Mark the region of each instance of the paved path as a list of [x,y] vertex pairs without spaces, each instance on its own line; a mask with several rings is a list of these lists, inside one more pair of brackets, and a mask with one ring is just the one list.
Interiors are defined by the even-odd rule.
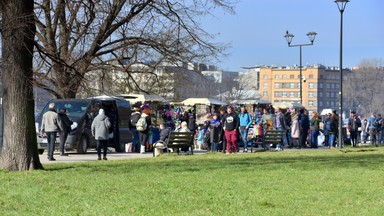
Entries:
[[[40,160],[42,164],[63,163],[78,162],[82,162],[97,161],[97,155],[96,151],[92,150],[84,154],[80,154],[73,152],[69,152],[68,156],[61,156],[60,157],[59,152],[55,151],[54,156],[55,160],[57,161],[48,161],[46,152],[45,150],[44,154],[40,155]],[[153,157],[153,153],[151,152],[147,152],[146,154],[132,153],[117,153],[113,151],[109,152],[108,152],[107,156],[108,160],[121,160],[125,159],[144,158],[149,158]],[[199,150],[194,150],[194,154],[202,154],[206,152],[207,151]]]

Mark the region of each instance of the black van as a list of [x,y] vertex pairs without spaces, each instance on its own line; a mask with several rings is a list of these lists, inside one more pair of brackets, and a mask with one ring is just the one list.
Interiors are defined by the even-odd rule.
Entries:
[[[55,103],[57,113],[62,108],[66,108],[68,117],[74,122],[65,144],[65,150],[75,150],[79,153],[86,153],[89,148],[96,148],[96,141],[91,133],[91,125],[93,120],[97,115],[100,108],[104,109],[106,116],[110,119],[112,127],[110,129],[110,138],[108,144],[109,147],[114,147],[117,152],[124,152],[125,143],[132,142],[132,135],[129,129],[129,124],[131,113],[131,107],[129,101],[115,97],[102,97],[104,96],[87,99],[54,99],[48,102],[36,120],[36,129],[39,153],[42,154],[47,147],[47,139],[44,137],[39,137],[39,133],[43,114],[48,111],[49,103]],[[60,140],[58,136],[55,144],[55,148],[59,148]]]

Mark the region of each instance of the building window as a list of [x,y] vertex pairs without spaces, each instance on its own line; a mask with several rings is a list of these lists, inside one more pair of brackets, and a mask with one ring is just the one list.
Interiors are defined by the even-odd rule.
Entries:
[[275,88],[281,88],[281,84],[279,83],[275,83]]
[[319,92],[318,95],[318,96],[322,98],[323,96],[323,92]]
[[310,107],[314,107],[314,101],[308,101],[308,106]]
[[268,79],[268,75],[266,74],[264,74],[263,77],[264,79]]
[[290,79],[294,79],[294,75],[290,75]]
[[295,88],[295,83],[290,83],[290,88]]
[[309,92],[309,97],[314,98],[312,97],[316,97],[316,92]]
[[295,92],[290,92],[290,97],[295,97]]
[[323,83],[317,83],[319,84],[319,88],[321,88],[322,90],[323,86]]
[[329,107],[329,101],[326,101],[326,106]]
[[275,79],[279,79],[279,75],[275,75],[274,77]]
[[333,100],[332,102],[331,100],[330,105],[333,107],[335,105]]
[[267,88],[268,87],[268,83],[266,82],[263,84],[264,88]]
[[315,88],[315,83],[310,82],[309,84],[309,88]]
[[285,73],[282,77],[283,79],[287,79],[287,75]]
[[331,89],[334,89],[335,88],[335,84],[333,83],[330,84]]
[[326,97],[329,98],[330,97],[330,93],[328,92],[326,92]]
[[268,92],[263,92],[263,97],[268,97]]
[[323,75],[320,75],[320,79],[323,79]]
[[329,89],[330,89],[330,84],[328,83],[326,83],[326,88]]
[[314,77],[311,73],[309,76],[309,79],[313,79]]
[[322,107],[323,105],[323,101],[319,101],[319,106]]
[[283,92],[282,95],[283,97],[287,97],[287,92]]

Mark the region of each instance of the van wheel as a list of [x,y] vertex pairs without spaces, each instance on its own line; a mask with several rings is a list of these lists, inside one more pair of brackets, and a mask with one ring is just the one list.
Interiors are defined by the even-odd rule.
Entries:
[[80,139],[79,145],[77,147],[77,153],[83,154],[87,152],[88,146],[88,141],[87,137],[83,135]]
[[38,149],[38,152],[40,155],[44,153],[44,149]]
[[116,145],[115,150],[117,152],[124,152],[125,148],[125,143],[120,143]]

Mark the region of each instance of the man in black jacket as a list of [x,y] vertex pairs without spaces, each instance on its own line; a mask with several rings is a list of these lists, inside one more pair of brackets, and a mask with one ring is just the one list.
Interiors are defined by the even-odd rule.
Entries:
[[301,138],[300,143],[301,147],[307,147],[306,142],[308,134],[309,126],[310,126],[309,123],[308,111],[303,109],[300,110],[301,116],[300,120]]
[[60,134],[60,156],[67,156],[69,155],[64,152],[65,143],[69,133],[70,133],[71,130],[71,126],[73,123],[68,117],[66,113],[66,109],[65,108],[61,108],[59,114],[58,114],[60,118],[63,125],[64,129]]

